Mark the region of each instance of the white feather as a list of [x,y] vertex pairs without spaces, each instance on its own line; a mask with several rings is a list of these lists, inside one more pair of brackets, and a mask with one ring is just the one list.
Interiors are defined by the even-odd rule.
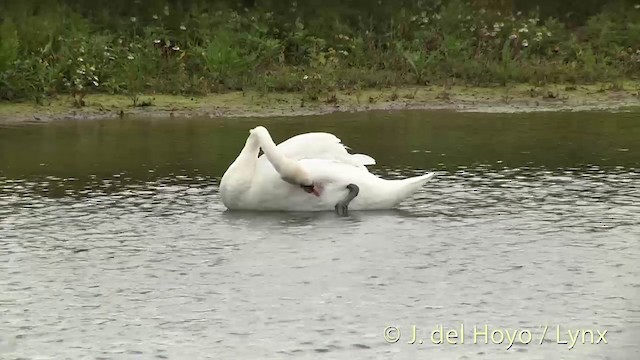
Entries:
[[[337,202],[345,198],[348,193],[347,185],[356,184],[359,188],[359,194],[349,203],[349,210],[376,210],[392,208],[412,195],[435,175],[432,173],[400,180],[385,180],[369,172],[366,166],[375,164],[375,160],[369,155],[348,153],[347,149],[336,136],[326,133],[308,133],[295,136],[275,146],[267,130],[261,126],[253,129],[241,154],[225,173],[221,181],[220,190],[222,201],[228,209],[259,210],[310,211],[333,210]],[[319,196],[305,192],[297,185],[282,180],[308,178],[321,190]],[[259,147],[269,153],[258,158]],[[282,162],[274,165],[271,161]]]

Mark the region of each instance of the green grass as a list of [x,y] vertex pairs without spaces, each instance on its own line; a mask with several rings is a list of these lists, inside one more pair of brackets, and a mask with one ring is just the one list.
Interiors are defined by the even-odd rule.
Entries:
[[376,21],[331,15],[304,16],[295,6],[276,14],[268,9],[237,10],[203,5],[178,11],[167,5],[162,11],[147,10],[136,16],[93,15],[53,2],[45,9],[8,9],[0,21],[0,100],[29,101],[44,105],[59,96],[73,96],[76,106],[83,107],[86,94],[125,95],[133,106],[147,106],[140,94],[193,95],[199,96],[234,91],[254,91],[261,94],[289,92],[302,93],[307,101],[322,101],[338,91],[356,91],[404,86],[508,86],[512,84],[591,84],[605,81],[614,85],[626,80],[637,80],[640,73],[640,9],[608,10],[590,18],[582,29],[570,30],[556,19],[539,19],[536,14],[501,14],[497,11],[479,10],[461,1],[428,2],[410,8],[394,7]]

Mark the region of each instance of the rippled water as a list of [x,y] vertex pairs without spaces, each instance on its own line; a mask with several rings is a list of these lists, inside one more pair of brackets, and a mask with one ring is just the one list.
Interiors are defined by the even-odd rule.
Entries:
[[[638,150],[640,127],[638,114],[586,114],[496,115],[411,112],[389,113],[384,112],[295,119],[235,120],[189,119],[82,121],[0,127],[0,359],[107,359],[312,359],[436,358],[469,359],[637,359],[640,354],[640,168]],[[266,123],[277,140],[305,131],[324,130],[334,132],[356,151],[368,153],[379,160],[373,171],[385,177],[402,177],[434,170],[438,177],[395,211],[351,212],[349,218],[338,218],[332,213],[237,213],[225,211],[216,192],[219,178],[242,146],[249,127]],[[445,331],[465,327],[463,344],[432,344],[431,332],[442,324]],[[568,331],[587,330],[605,332],[606,343],[577,343],[571,350]],[[529,344],[500,342],[498,329],[532,336]],[[387,326],[399,327],[401,339],[394,343],[384,340]],[[490,333],[487,345],[481,335],[473,342],[474,325],[481,332],[487,324]],[[413,324],[417,326],[418,339],[411,345]]]

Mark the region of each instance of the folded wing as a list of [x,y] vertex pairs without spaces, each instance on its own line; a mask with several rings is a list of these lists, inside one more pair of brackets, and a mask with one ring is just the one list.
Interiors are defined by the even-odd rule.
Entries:
[[[284,156],[293,160],[316,159],[321,159],[330,160],[352,165],[366,170],[366,165],[374,165],[376,160],[366,154],[351,154],[347,151],[348,147],[341,143],[341,140],[333,134],[320,132],[313,132],[294,136],[276,146]],[[259,157],[258,162],[268,162],[264,154]]]

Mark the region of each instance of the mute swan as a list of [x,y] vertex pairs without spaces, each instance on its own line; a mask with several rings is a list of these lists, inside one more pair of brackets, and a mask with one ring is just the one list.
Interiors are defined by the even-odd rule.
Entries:
[[[409,197],[436,174],[432,173],[400,180],[385,180],[370,173],[366,166],[375,164],[375,160],[368,155],[360,154],[350,154],[339,138],[331,134],[318,132],[297,135],[276,146],[266,128],[259,126],[251,130],[244,147],[222,177],[219,190],[222,202],[230,210],[328,211],[335,210],[340,215],[346,215],[349,208],[353,210],[373,210],[390,209]],[[264,154],[258,156],[261,148]]]

